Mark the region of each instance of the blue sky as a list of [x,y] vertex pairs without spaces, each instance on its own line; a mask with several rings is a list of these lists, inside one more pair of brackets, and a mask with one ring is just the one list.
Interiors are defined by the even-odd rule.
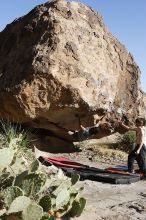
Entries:
[[[105,23],[112,34],[118,38],[126,47],[133,55],[137,64],[138,64],[140,68],[142,73],[141,78],[142,88],[146,93],[146,0],[75,0],[78,2],[82,2],[90,6],[99,12],[103,16]],[[24,15],[37,5],[46,2],[45,0],[0,0],[0,31],[3,30],[7,23],[11,23],[14,19]]]

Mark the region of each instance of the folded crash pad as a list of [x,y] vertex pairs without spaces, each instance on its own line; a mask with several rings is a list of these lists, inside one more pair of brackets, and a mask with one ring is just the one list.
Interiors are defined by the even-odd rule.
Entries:
[[64,157],[57,157],[53,158],[45,157],[40,156],[39,159],[39,161],[43,163],[44,165],[48,166],[53,165],[59,168],[64,168],[62,167],[68,168],[72,168],[80,170],[87,170],[85,171],[90,170],[91,172],[91,170],[95,172],[103,172],[103,169],[95,168],[96,167],[91,167],[87,165],[82,164],[77,162],[75,162]]
[[74,174],[79,174],[80,176],[80,180],[84,180],[88,179],[89,180],[102,182],[116,184],[127,184],[139,181],[141,179],[140,175],[130,175],[130,174],[120,170],[118,171],[117,172],[118,169],[114,171],[109,169],[101,169],[93,167],[92,167],[82,164],[72,161],[64,157],[57,157],[53,158],[43,157],[39,157],[39,159],[43,164],[47,166],[54,165],[57,167],[62,169],[66,175],[70,177]]
[[122,174],[127,175],[138,176],[142,177],[143,175],[139,170],[135,170],[135,173],[129,173],[128,171],[128,167],[126,166],[119,166],[119,165],[115,167],[110,167],[106,168],[106,171],[113,173]]
[[101,182],[107,183],[118,184],[128,184],[136,182],[140,180],[141,179],[139,175],[127,175],[115,173],[113,173],[103,170],[103,172],[97,173],[99,172],[85,171],[84,172],[82,171],[73,169],[63,168],[63,170],[66,174],[66,175],[71,177],[72,174],[79,174],[80,176],[80,180],[89,180]]

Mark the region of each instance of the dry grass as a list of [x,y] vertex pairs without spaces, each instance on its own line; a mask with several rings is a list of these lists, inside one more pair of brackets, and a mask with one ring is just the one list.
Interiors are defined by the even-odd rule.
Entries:
[[127,160],[127,153],[122,150],[118,149],[118,146],[114,144],[113,145],[111,144],[91,144],[87,146],[86,145],[86,149],[93,151],[94,151],[95,154],[97,154],[102,157],[105,157],[114,159]]
[[123,160],[127,159],[127,153],[124,152],[119,150],[116,150],[108,148],[104,148],[100,146],[98,147],[97,147],[96,151],[98,154],[98,155],[110,158],[117,159],[123,159]]

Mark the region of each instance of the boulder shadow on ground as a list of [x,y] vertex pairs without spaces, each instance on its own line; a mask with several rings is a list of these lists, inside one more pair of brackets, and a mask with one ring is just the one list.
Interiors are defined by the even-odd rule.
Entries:
[[40,150],[43,151],[50,153],[67,153],[80,152],[81,150],[80,148],[75,145],[75,144],[69,141],[64,140],[56,137],[51,136],[37,135],[33,135],[32,140],[33,140],[32,142],[35,147]]

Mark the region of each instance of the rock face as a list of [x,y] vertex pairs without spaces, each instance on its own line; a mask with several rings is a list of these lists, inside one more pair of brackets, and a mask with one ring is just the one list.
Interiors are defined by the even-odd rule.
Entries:
[[[15,122],[17,121],[27,123],[31,126],[50,130],[56,135],[63,136],[68,138],[67,130],[73,130],[78,129],[78,121],[76,114],[80,116],[84,126],[88,126],[92,125],[95,118],[103,114],[104,110],[119,112],[124,115],[128,113],[131,120],[138,115],[145,113],[145,95],[141,91],[139,85],[140,70],[134,61],[132,56],[126,49],[108,30],[104,24],[101,16],[96,12],[90,8],[82,4],[74,2],[68,2],[61,0],[57,1],[48,2],[35,8],[28,14],[16,20],[7,26],[0,34],[0,117],[7,118]],[[108,128],[104,135],[109,135]],[[109,112],[108,118],[113,117]],[[99,138],[103,135],[96,137]]]

